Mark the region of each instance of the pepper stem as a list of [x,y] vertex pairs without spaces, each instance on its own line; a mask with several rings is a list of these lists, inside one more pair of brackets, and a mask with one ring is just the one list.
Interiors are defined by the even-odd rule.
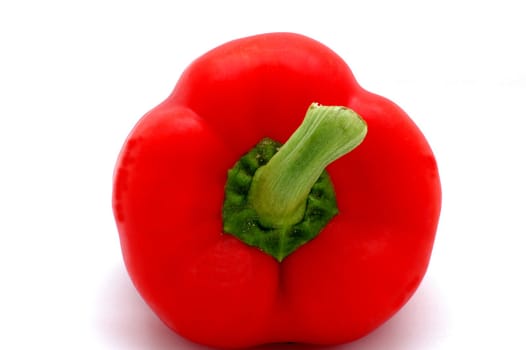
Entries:
[[307,198],[313,186],[327,165],[354,149],[362,142],[367,132],[367,126],[364,120],[356,113],[349,108],[338,106],[324,106],[314,103],[309,107],[303,122],[267,164],[259,168],[255,174],[250,187],[248,199],[249,203],[257,213],[261,224],[267,227],[277,228],[293,225],[301,221],[305,213]]

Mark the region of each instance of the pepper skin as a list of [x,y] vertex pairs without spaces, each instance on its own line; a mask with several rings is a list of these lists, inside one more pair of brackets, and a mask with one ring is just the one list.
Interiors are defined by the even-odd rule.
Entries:
[[[413,294],[424,276],[431,254],[441,206],[440,180],[434,155],[423,135],[403,110],[392,102],[361,88],[346,64],[338,55],[317,41],[293,33],[269,33],[236,40],[214,49],[194,61],[184,72],[170,96],[140,120],[127,139],[118,159],[114,177],[113,207],[126,266],[133,283],[146,302],[166,325],[181,335],[195,342],[219,348],[240,348],[278,342],[295,342],[315,344],[335,344],[349,342],[368,334],[396,313]],[[279,262],[259,249],[248,245],[222,230],[222,208],[228,169],[261,140],[267,136],[283,144],[300,123],[312,102],[352,108],[368,123],[368,135],[359,147],[330,164],[326,169],[332,180],[339,211],[316,237]]]

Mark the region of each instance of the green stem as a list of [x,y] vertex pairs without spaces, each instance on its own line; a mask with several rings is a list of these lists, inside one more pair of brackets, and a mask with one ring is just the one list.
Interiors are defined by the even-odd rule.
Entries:
[[367,124],[356,113],[345,107],[328,107],[314,104],[309,107],[304,121],[283,146],[273,140],[266,138],[262,140],[252,149],[238,160],[228,173],[222,212],[223,222],[223,231],[236,237],[248,245],[258,248],[280,261],[317,236],[327,224],[338,212],[335,193],[329,175],[324,169],[330,163],[353,149],[362,142],[367,132]]
[[326,166],[358,146],[363,140],[367,132],[367,125],[360,116],[348,108],[337,106],[323,106],[316,104],[312,104],[307,111],[304,121],[268,163],[257,170],[252,181],[248,198],[249,203],[257,213],[260,222],[263,226],[276,228],[293,225],[301,221],[304,216],[307,198],[314,184],[320,176]]

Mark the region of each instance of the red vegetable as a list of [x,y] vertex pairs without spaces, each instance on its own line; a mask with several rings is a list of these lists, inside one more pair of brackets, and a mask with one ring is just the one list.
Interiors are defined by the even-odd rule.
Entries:
[[[118,159],[114,181],[113,205],[126,266],[138,291],[155,312],[170,328],[193,341],[217,347],[236,348],[274,342],[293,342],[331,344],[353,341],[375,329],[404,305],[421,282],[429,261],[440,211],[441,195],[439,176],[434,156],[421,131],[397,105],[360,87],[344,61],[324,45],[306,37],[288,33],[272,33],[235,40],[210,51],[189,65],[170,96],[140,120],[129,136]],[[306,119],[295,135],[291,137],[307,113]]]

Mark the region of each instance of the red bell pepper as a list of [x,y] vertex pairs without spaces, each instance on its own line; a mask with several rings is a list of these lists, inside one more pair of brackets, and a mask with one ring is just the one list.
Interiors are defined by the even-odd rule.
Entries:
[[441,190],[435,158],[423,135],[407,115],[395,104],[360,87],[345,62],[329,48],[307,37],[289,33],[271,33],[232,41],[216,48],[194,61],[185,71],[170,96],[140,120],[127,139],[118,160],[114,180],[113,206],[126,267],[138,291],[161,320],[181,335],[199,343],[222,348],[239,348],[274,342],[296,342],[318,344],[346,343],[363,336],[387,320],[406,303],[421,281],[428,266],[440,212]]

